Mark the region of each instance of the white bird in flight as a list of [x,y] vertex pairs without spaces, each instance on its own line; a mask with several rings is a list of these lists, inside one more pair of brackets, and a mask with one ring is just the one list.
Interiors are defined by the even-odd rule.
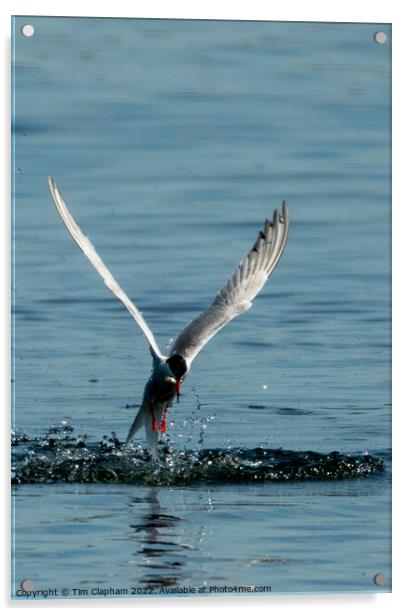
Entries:
[[252,305],[252,301],[263,287],[277,264],[284,250],[288,236],[289,220],[287,203],[283,201],[281,213],[277,208],[271,220],[267,219],[253,247],[240,263],[226,283],[218,292],[212,304],[186,327],[175,340],[168,356],[162,354],[151,330],[140,312],[119,285],[99,256],[89,239],[82,231],[68,209],[55,181],[50,176],[49,187],[56,207],[66,227],[77,244],[103,279],[106,286],[124,305],[133,317],[147,339],[153,360],[152,373],[145,386],[142,403],[129,431],[126,444],[132,440],[136,432],[144,425],[147,439],[153,456],[155,458],[159,432],[166,432],[166,413],[176,395],[179,402],[181,386],[190,370],[194,358],[211,338],[234,318],[247,311]]

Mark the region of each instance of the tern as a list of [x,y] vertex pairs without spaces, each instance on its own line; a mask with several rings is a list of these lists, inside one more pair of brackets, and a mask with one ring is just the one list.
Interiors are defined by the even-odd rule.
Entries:
[[122,302],[139,326],[147,340],[153,361],[152,372],[145,386],[142,402],[128,433],[126,444],[131,442],[135,434],[141,427],[145,425],[146,437],[154,459],[156,455],[159,432],[166,432],[166,417],[168,409],[176,396],[178,401],[182,384],[190,370],[194,358],[210,339],[233,319],[251,308],[253,300],[263,287],[280,259],[287,242],[289,226],[289,216],[287,204],[283,201],[281,211],[276,209],[271,219],[266,219],[263,230],[259,232],[257,240],[249,252],[239,264],[224,286],[220,289],[211,305],[187,326],[174,341],[168,356],[164,355],[160,350],[151,329],[135,305],[119,285],[99,256],[88,237],[84,234],[70,212],[55,181],[50,176],[49,185],[54,203],[69,233],[102,278],[108,289]]

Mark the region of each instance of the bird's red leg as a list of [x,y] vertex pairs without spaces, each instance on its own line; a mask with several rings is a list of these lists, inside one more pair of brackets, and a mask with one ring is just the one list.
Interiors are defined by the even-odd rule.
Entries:
[[160,432],[165,433],[167,428],[166,423],[166,416],[168,409],[168,407],[167,404],[163,412],[160,428]]

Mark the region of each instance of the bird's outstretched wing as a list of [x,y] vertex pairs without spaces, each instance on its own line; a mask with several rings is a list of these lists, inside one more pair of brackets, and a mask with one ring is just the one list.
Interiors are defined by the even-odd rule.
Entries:
[[81,230],[77,223],[69,211],[66,205],[55,181],[49,176],[49,186],[56,207],[64,223],[74,240],[78,245],[96,270],[103,279],[105,284],[108,288],[124,305],[136,321],[148,341],[151,353],[154,359],[161,361],[165,358],[161,352],[157,344],[153,334],[140,312],[119,285],[99,256],[91,242],[88,238]]
[[259,293],[277,264],[284,250],[288,236],[289,220],[287,204],[283,202],[282,211],[276,210],[271,220],[266,220],[263,231],[259,232],[258,238],[252,249],[241,262],[227,282],[220,290],[211,306],[185,328],[174,342],[170,355],[178,354],[185,358],[189,366],[195,357],[206,343],[223,327],[234,318],[251,308],[253,298]]

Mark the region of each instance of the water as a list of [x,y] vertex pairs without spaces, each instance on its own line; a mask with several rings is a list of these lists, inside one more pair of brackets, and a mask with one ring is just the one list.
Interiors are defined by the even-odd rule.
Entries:
[[[293,24],[51,18],[15,18],[15,53],[14,374],[13,429],[28,436],[12,448],[15,453],[13,595],[23,579],[32,579],[36,588],[81,588],[92,596],[95,588],[160,593],[182,585],[195,588],[257,586],[268,592],[390,592],[390,45],[375,45],[371,24]],[[140,440],[132,457],[123,457],[111,434],[124,441],[151,366],[144,338],[124,308],[109,293],[66,232],[51,203],[46,176],[55,176],[74,214],[118,280],[146,317],[162,349],[207,305],[252,244],[263,221],[286,198],[292,220],[288,245],[280,264],[251,310],[216,336],[194,362],[180,405],[173,405],[161,468],[152,470]],[[29,20],[37,31],[31,39],[20,37],[18,28]],[[315,479],[297,471],[306,462],[319,470]],[[375,586],[372,577],[380,571],[389,577],[384,587]],[[281,454],[292,472],[276,477]],[[78,473],[78,456],[84,469],[106,469],[106,474]]]

